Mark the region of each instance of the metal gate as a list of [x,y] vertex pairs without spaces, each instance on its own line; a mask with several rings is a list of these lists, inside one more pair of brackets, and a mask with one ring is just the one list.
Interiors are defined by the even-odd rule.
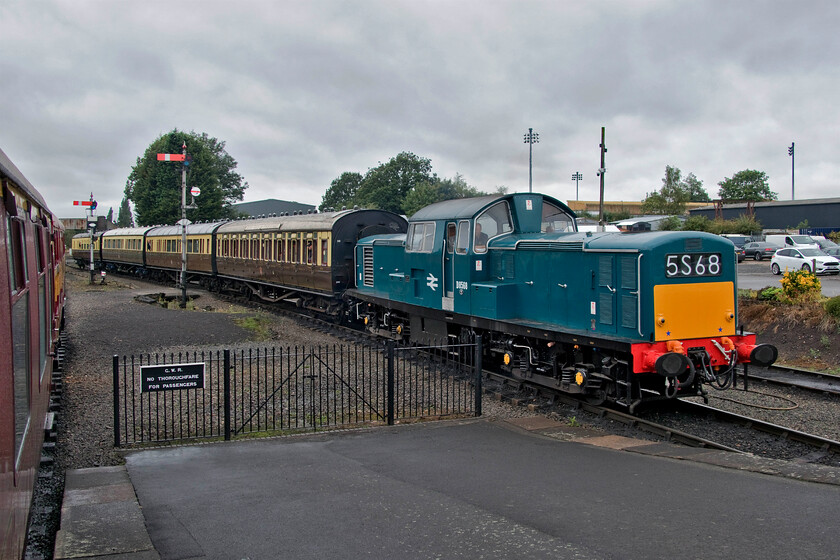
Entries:
[[[113,357],[114,421],[114,443],[116,447],[198,439],[230,439],[243,436],[254,437],[370,425],[481,414],[481,339],[474,344],[430,346],[422,347],[355,345],[277,348],[258,348]],[[148,370],[178,371],[188,366],[194,371],[203,370],[203,377],[196,373],[190,383],[149,384]]]

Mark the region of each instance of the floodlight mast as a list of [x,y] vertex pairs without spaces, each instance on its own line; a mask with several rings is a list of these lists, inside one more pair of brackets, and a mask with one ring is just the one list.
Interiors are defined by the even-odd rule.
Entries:
[[533,128],[529,128],[528,133],[524,135],[524,143],[529,144],[529,193],[532,192],[532,162],[533,144],[539,143],[539,134],[533,132]]

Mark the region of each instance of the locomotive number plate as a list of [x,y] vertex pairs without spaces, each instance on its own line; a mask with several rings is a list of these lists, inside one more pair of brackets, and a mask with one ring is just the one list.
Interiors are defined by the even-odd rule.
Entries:
[[687,253],[683,254],[672,254],[666,255],[665,268],[666,277],[670,278],[681,277],[702,277],[719,276],[722,271],[722,262],[720,253]]

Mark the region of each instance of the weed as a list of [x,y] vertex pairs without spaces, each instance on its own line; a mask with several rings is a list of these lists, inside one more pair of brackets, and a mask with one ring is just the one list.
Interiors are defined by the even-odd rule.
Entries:
[[574,416],[568,419],[568,423],[570,427],[576,427],[580,426],[580,422],[577,420],[576,416]]
[[820,350],[813,348],[808,349],[808,354],[810,358],[815,360],[819,358],[820,354]]
[[271,330],[270,328],[271,322],[267,317],[260,315],[256,315],[252,316],[239,318],[234,318],[234,323],[238,326],[253,332],[257,340],[266,340],[271,338]]
[[822,335],[820,338],[820,342],[822,346],[826,348],[830,348],[831,346],[831,341],[830,337],[826,335]]

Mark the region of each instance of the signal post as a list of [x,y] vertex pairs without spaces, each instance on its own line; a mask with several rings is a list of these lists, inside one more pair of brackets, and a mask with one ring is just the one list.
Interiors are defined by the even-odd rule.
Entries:
[[73,201],[74,206],[81,206],[86,207],[87,214],[86,219],[87,227],[90,238],[90,245],[89,249],[90,259],[89,268],[90,278],[89,283],[94,285],[94,241],[95,237],[96,221],[94,216],[94,212],[97,207],[97,202],[94,200],[92,192],[89,201]]
[[182,176],[181,219],[178,223],[181,225],[181,239],[182,243],[181,252],[181,273],[180,277],[181,297],[180,307],[185,309],[187,300],[186,287],[186,269],[187,259],[186,226],[190,223],[186,217],[187,204],[186,203],[186,170],[188,162],[186,157],[187,151],[186,143],[184,142],[181,154],[173,154],[157,153],[157,161],[178,161],[182,162]]

